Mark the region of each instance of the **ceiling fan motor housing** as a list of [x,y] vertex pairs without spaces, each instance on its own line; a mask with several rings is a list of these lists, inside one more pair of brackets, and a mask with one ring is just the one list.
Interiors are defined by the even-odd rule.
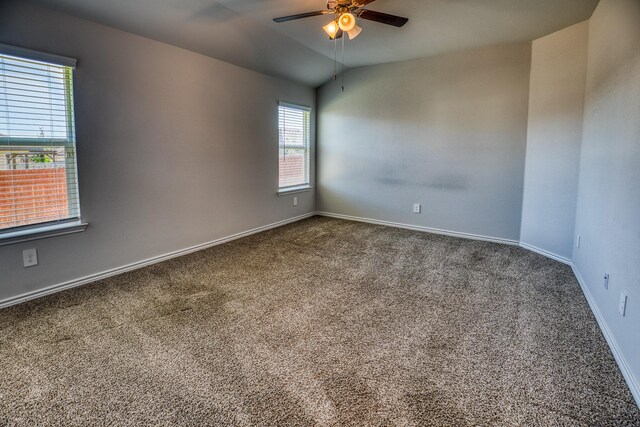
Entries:
[[408,18],[400,17],[363,8],[376,0],[328,0],[327,5],[327,9],[319,11],[308,12],[304,13],[276,18],[273,18],[275,22],[281,23],[299,19],[331,14],[338,15],[338,22],[342,16],[349,14],[349,22],[343,22],[340,28],[355,28],[355,17],[397,27],[402,27],[408,22]]
[[352,4],[351,0],[329,0],[327,3],[327,7],[328,9],[332,9],[336,8],[340,6],[346,6]]

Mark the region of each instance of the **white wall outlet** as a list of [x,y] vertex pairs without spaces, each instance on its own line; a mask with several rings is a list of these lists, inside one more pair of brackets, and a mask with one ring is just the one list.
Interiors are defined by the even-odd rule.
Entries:
[[609,288],[609,275],[607,272],[604,276],[604,287],[607,291]]
[[620,294],[619,309],[620,314],[624,317],[626,313],[627,301],[628,298],[625,292],[621,292]]
[[579,235],[577,236],[576,247],[579,248],[580,248],[581,240],[581,235]]
[[37,253],[36,249],[34,247],[33,249],[29,249],[23,250],[23,263],[24,267],[28,267],[35,266],[38,264]]
[[417,203],[414,203],[413,208],[413,213],[419,214],[420,212],[421,214],[421,204]]
[[298,199],[297,197],[293,197],[293,206],[297,206],[298,204]]

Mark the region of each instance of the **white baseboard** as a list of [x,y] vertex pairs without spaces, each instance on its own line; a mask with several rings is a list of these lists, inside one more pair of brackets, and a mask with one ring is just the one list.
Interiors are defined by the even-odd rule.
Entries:
[[136,262],[130,264],[83,277],[6,299],[0,301],[0,308],[4,308],[68,289],[80,286],[147,266],[202,250],[268,230],[315,216],[314,212],[306,214],[270,224],[245,231],[190,247]]
[[519,246],[530,251],[537,253],[544,256],[555,260],[568,265],[572,265],[572,261],[570,259],[560,256],[548,251],[544,250],[532,245],[521,242],[520,241]]
[[621,371],[626,382],[638,406],[640,407],[640,382],[633,374],[613,335],[599,309],[593,297],[582,276],[572,262],[570,265],[595,318],[616,361],[618,366]]
[[515,240],[501,238],[453,231],[393,222],[368,218],[325,212],[316,212],[317,215],[335,218],[355,221],[388,226],[407,229],[455,237],[468,239],[485,241],[513,245],[517,245],[523,248],[568,265],[572,264],[571,260],[534,246]]
[[519,245],[519,241],[508,239],[488,236],[445,230],[435,228],[406,224],[354,216],[324,212],[316,212],[317,215],[322,216],[348,220],[368,223],[406,229],[454,237],[476,240],[513,245]]

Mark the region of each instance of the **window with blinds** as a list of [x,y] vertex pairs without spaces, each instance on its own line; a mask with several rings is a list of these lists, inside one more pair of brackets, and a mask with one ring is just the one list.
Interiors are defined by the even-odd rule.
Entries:
[[0,235],[27,228],[78,220],[80,216],[76,159],[73,99],[73,67],[4,53],[0,49]]
[[310,181],[310,108],[291,104],[279,103],[279,191],[292,190],[301,187],[309,187]]

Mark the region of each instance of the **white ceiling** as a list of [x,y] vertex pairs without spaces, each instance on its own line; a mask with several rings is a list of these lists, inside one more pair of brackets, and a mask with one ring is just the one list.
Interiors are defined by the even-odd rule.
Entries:
[[[320,28],[331,19],[321,16],[279,24],[272,22],[273,17],[325,9],[326,0],[36,0],[41,4],[124,30],[194,51],[254,70],[316,86],[328,80],[333,74],[333,44]],[[532,40],[589,18],[599,0],[377,0],[366,8],[407,17],[411,20],[402,29],[360,19],[363,31],[357,39],[347,42],[345,61],[347,68],[422,57],[481,46]]]

